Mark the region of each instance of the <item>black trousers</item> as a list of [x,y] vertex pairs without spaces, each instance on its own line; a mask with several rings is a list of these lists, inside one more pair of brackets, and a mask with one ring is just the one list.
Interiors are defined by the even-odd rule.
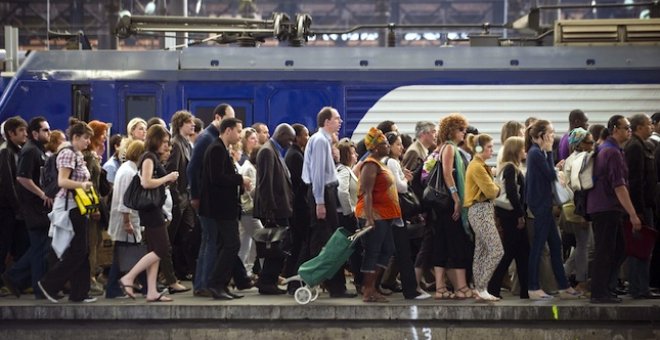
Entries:
[[610,291],[610,283],[616,276],[621,265],[625,259],[624,244],[622,231],[623,219],[623,213],[616,211],[609,211],[591,214],[592,220],[592,226],[594,235],[595,251],[594,259],[592,263],[592,281],[591,285],[592,293],[592,298],[604,298],[609,297]]
[[29,246],[29,238],[24,222],[16,219],[16,214],[13,210],[5,208],[0,208],[0,273],[4,273],[6,269],[5,262],[7,255],[11,255],[13,262],[18,261],[27,250]]
[[40,281],[47,293],[52,296],[63,289],[65,283],[69,280],[71,287],[69,298],[72,301],[81,301],[87,297],[90,289],[90,267],[89,262],[88,227],[89,219],[85,216],[81,216],[79,210],[75,208],[69,211],[70,218],[73,225],[74,236],[68,249],[63,253],[62,257],[46,274]]
[[[259,275],[258,286],[270,286],[277,285],[278,277],[282,270],[284,263],[285,257],[281,256],[275,257],[269,257],[265,258],[263,263],[263,267]],[[271,228],[287,226],[289,225],[289,221],[285,219],[281,219],[276,221],[270,221],[262,220],[262,224],[264,225],[264,228]]]
[[168,227],[169,238],[172,248],[172,260],[176,276],[181,280],[185,280],[187,275],[195,272],[195,265],[196,255],[189,251],[189,243],[193,241],[193,236],[192,234],[195,223],[195,213],[191,205],[186,203],[182,206],[175,206],[172,210],[173,217],[171,222]]
[[[325,186],[324,195],[326,214],[326,219],[318,219],[316,215],[316,202],[313,195],[311,185],[308,191],[310,205],[311,219],[310,227],[309,248],[310,258],[318,255],[338,226],[337,205],[338,200],[337,195],[337,184],[330,184]],[[342,266],[333,277],[325,282],[325,286],[331,294],[339,294],[345,292],[346,288],[344,272]]]
[[499,218],[503,229],[503,238],[502,240],[504,251],[503,257],[490,280],[488,286],[488,292],[493,295],[499,297],[503,278],[508,273],[508,269],[512,261],[515,260],[519,283],[520,288],[520,298],[524,299],[529,298],[527,289],[528,285],[528,264],[530,247],[527,234],[527,227],[521,229],[517,228],[518,219],[509,217],[500,216]]
[[411,252],[410,239],[407,227],[399,227],[395,226],[391,228],[395,246],[395,262],[398,266],[404,298],[411,299],[417,296],[417,284]]
[[[299,267],[303,263],[299,261],[303,258],[305,261],[310,258],[309,253],[309,244],[306,248],[303,247],[309,238],[309,232],[310,214],[308,205],[303,207],[294,207],[294,213],[291,219],[290,231],[291,243],[291,254],[285,260],[282,272],[282,275],[287,278],[296,275]],[[293,281],[287,286],[292,290],[299,286],[299,281]],[[304,248],[306,253],[302,252]]]
[[[362,242],[356,242],[354,251],[349,259],[349,266],[350,270],[353,275],[354,279],[354,284],[357,286],[361,286],[363,281],[363,274],[360,269],[362,264],[363,254],[364,250],[363,247]],[[340,225],[352,233],[355,233],[358,227],[358,223],[356,218],[354,214],[348,215],[343,215],[342,213],[338,213],[338,218]]]
[[[238,256],[238,252],[240,248],[240,243],[238,225],[238,220],[215,220],[218,233],[217,239],[215,240],[218,247],[218,251],[213,270],[210,277],[208,286],[220,290],[225,290],[232,276],[235,276],[237,268],[236,261],[241,262]],[[238,285],[240,283],[234,282]]]

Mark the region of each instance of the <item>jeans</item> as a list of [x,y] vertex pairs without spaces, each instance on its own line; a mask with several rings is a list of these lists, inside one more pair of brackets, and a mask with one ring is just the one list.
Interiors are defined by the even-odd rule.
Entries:
[[[390,259],[395,252],[393,236],[392,237],[393,220],[389,219],[390,220],[375,220],[374,228],[362,237],[364,250],[364,255],[361,270],[363,272],[375,272],[377,266],[379,267],[386,268]],[[365,220],[361,220],[361,224],[364,224]]]
[[7,272],[8,276],[22,288],[30,283],[37,297],[42,296],[36,282],[46,274],[48,268],[47,263],[47,257],[50,245],[50,240],[47,230],[29,230],[28,234],[30,242],[30,246],[26,252]]
[[241,245],[238,255],[244,265],[249,273],[252,273],[252,268],[256,259],[256,246],[252,238],[256,230],[264,227],[259,219],[254,218],[251,213],[247,214],[241,216],[239,231],[239,234]]
[[214,265],[217,254],[217,246],[216,241],[218,237],[218,229],[216,226],[214,219],[201,216],[199,216],[201,231],[201,242],[196,267],[195,278],[193,284],[194,291],[197,291],[208,288],[208,280]]
[[534,222],[534,234],[530,251],[529,264],[529,285],[528,290],[540,290],[539,277],[539,265],[541,257],[541,253],[546,242],[549,246],[552,269],[559,289],[568,289],[569,285],[563,268],[561,248],[561,241],[558,230],[555,223],[551,208],[543,208],[539,209],[531,209],[532,213],[535,217]]

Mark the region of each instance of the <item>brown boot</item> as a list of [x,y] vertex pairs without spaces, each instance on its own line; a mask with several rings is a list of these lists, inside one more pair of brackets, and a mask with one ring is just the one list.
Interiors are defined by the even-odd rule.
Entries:
[[375,285],[377,280],[378,274],[374,272],[370,273],[364,273],[363,288],[362,286],[363,296],[363,302],[389,302],[385,297],[378,293]]

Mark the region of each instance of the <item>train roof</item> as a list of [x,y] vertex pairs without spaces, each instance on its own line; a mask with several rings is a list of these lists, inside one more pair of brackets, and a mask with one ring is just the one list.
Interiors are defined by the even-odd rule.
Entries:
[[103,77],[103,71],[117,71],[128,77],[132,71],[327,71],[362,71],[367,72],[375,70],[402,71],[412,70],[423,71],[467,70],[509,70],[598,69],[602,68],[629,69],[660,69],[660,46],[611,46],[555,47],[443,47],[437,48],[419,47],[380,48],[368,47],[344,48],[322,47],[288,48],[194,47],[176,51],[45,51],[32,53],[22,65],[18,77],[22,73],[58,71],[94,71],[97,77]]

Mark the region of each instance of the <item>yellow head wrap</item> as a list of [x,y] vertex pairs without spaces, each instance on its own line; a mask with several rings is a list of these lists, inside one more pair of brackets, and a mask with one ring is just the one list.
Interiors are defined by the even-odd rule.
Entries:
[[387,141],[386,137],[385,136],[382,131],[374,127],[372,127],[367,134],[364,139],[365,145],[367,149],[368,150],[372,150],[379,144]]

